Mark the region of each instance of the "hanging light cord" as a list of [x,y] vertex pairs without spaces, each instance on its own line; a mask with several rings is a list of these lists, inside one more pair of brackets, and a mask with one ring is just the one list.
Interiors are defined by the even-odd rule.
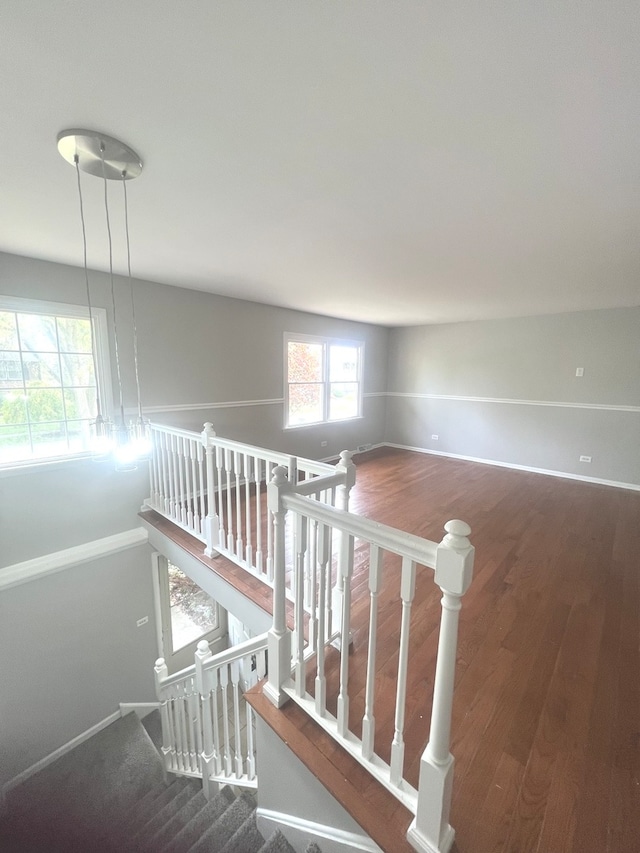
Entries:
[[74,161],[77,177],[77,181],[83,244],[83,264],[85,277],[86,293],[89,314],[91,350],[93,362],[94,376],[96,384],[96,403],[97,419],[102,420],[101,405],[101,400],[97,362],[92,308],[88,272],[86,230],[81,182],[79,163],[79,157],[75,153]]
[[126,182],[126,170],[122,172],[123,182],[125,226],[126,242],[127,263],[131,303],[133,330],[134,364],[135,377],[137,393],[138,413],[139,419],[142,420],[143,414],[139,375],[138,354],[138,345],[134,290],[131,269],[130,246],[127,191]]
[[114,282],[113,269],[113,252],[108,201],[108,195],[104,156],[104,143],[100,148],[104,186],[104,194],[106,221],[109,251],[109,267],[114,330],[115,355],[119,395],[119,404],[122,426],[125,422],[122,383],[119,353],[117,323]]

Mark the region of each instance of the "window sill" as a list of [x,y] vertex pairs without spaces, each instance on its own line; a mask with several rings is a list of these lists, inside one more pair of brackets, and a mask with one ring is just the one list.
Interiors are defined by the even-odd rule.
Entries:
[[313,427],[325,427],[335,425],[348,423],[364,419],[364,415],[358,415],[353,417],[336,420],[331,420],[300,424],[286,425],[282,428],[286,431],[291,430],[296,430]]
[[91,453],[87,453],[44,459],[11,462],[0,464],[0,478],[9,477],[18,475],[36,473],[48,470],[53,470],[61,468],[86,466],[87,461],[93,464],[99,464],[100,460],[93,459]]

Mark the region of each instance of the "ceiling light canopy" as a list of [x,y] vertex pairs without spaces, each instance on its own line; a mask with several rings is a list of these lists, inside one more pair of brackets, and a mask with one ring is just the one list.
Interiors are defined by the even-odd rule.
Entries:
[[[85,279],[90,322],[93,336],[93,318],[88,273],[86,230],[80,173],[82,171],[102,179],[104,183],[104,200],[109,262],[116,364],[119,395],[119,418],[114,422],[101,411],[99,388],[96,403],[96,417],[92,425],[92,447],[99,456],[112,451],[117,470],[134,470],[139,459],[148,457],[151,449],[149,421],[143,417],[138,366],[137,332],[133,283],[131,272],[127,195],[126,182],[139,176],[142,171],[142,162],[139,156],[131,147],[109,135],[90,130],[73,128],[61,131],[57,137],[58,149],[62,157],[76,168],[82,230]],[[113,251],[108,196],[108,181],[119,181],[123,188],[123,196],[127,265],[130,290],[134,364],[137,396],[138,417],[127,424],[125,417],[113,270]],[[95,347],[92,342],[95,374],[97,378]]]
[[62,157],[74,166],[77,160],[80,170],[95,176],[109,180],[133,180],[141,174],[143,166],[139,155],[128,145],[108,135],[84,129],[67,129],[59,133],[57,139],[58,149]]

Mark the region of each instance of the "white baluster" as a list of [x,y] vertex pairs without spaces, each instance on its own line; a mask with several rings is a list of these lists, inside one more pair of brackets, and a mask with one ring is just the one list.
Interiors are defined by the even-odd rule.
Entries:
[[212,442],[215,437],[212,423],[206,422],[201,435],[202,444],[204,449],[206,466],[205,471],[205,487],[202,492],[202,498],[204,502],[204,491],[206,491],[206,504],[207,514],[204,522],[206,543],[205,556],[214,557],[217,553],[214,547],[218,540],[218,529],[219,521],[215,509],[214,465],[213,460],[214,449]]
[[252,527],[251,510],[252,505],[251,498],[251,482],[252,476],[250,458],[245,452],[243,458],[245,481],[245,536],[246,540],[244,557],[248,566],[252,569],[253,565]]
[[161,685],[162,680],[168,677],[168,668],[163,658],[159,658],[155,663],[154,669],[156,689],[156,695],[161,704],[160,709],[162,732],[162,745],[161,750],[163,758],[163,762],[165,770],[169,769],[169,761],[172,745],[168,706],[166,697]]
[[171,438],[172,463],[173,481],[172,485],[174,498],[173,505],[173,511],[174,519],[179,523],[181,522],[180,503],[179,465],[178,436],[172,435]]
[[253,458],[256,496],[256,507],[255,511],[256,523],[256,545],[255,564],[259,574],[262,575],[264,571],[263,561],[262,538],[262,461],[255,457]]
[[[273,529],[274,521],[272,513],[268,510],[267,515],[267,578],[269,583],[273,583],[274,576],[273,553]],[[266,462],[266,469],[267,495],[268,498],[268,485],[272,478],[274,467],[271,462]]]
[[150,499],[151,505],[155,508],[157,508],[158,491],[157,472],[157,433],[152,426],[150,429],[151,435],[151,440],[150,473]]
[[184,745],[182,724],[181,717],[181,704],[177,692],[177,686],[171,687],[171,704],[173,733],[175,741],[176,753],[176,763],[179,770],[184,770]]
[[296,456],[289,456],[288,467],[288,474],[287,476],[290,483],[294,486],[299,482],[298,465],[298,461]]
[[229,709],[228,694],[229,676],[228,665],[224,665],[219,669],[223,722],[223,742],[224,774],[231,777],[232,771],[232,761],[229,724]]
[[170,769],[175,770],[180,769],[178,741],[179,743],[178,728],[176,721],[176,714],[175,703],[173,695],[169,694],[167,702],[167,706],[169,722],[170,736],[172,745],[170,759]]
[[218,544],[226,549],[226,530],[227,526],[223,487],[224,459],[225,451],[217,444],[215,450],[216,454],[216,476],[217,494],[218,498],[217,502],[219,521],[219,537]]
[[199,452],[203,449],[198,442],[192,441],[190,445],[191,457],[191,479],[193,492],[192,499],[192,524],[194,531],[201,536],[203,533],[198,505],[199,496],[198,493],[197,464],[199,456]]
[[255,725],[253,708],[245,701],[246,722],[247,740],[247,749],[246,772],[248,780],[251,781],[255,779],[256,773],[256,761],[255,748],[254,727]]
[[216,773],[213,737],[213,724],[211,708],[211,691],[209,674],[206,670],[206,665],[213,658],[209,645],[206,641],[202,640],[198,643],[195,655],[196,681],[197,687],[202,699],[202,733],[201,770],[203,782],[203,792],[208,800],[218,792],[218,785],[210,778]]
[[[332,526],[328,526],[328,560],[326,568],[326,584],[325,605],[323,617],[325,626],[324,630],[325,636],[328,640],[334,636],[335,632],[332,615],[333,613],[332,584],[334,572],[334,548],[333,544],[334,538],[334,530]],[[339,632],[334,644],[339,649],[341,640]],[[340,573],[337,564],[335,570],[336,576]],[[338,613],[336,622],[340,623],[340,613]]]
[[308,641],[308,645],[313,651],[317,651],[318,625],[318,588],[317,553],[317,523],[309,518],[308,531],[309,541],[307,549],[306,560],[306,569],[308,573],[310,589],[309,600]]
[[[338,569],[336,577],[336,583],[332,591],[330,632],[335,631],[342,635],[341,624],[342,615],[344,611],[343,602],[344,581],[346,576],[344,571],[340,567],[348,557],[348,544],[345,535],[338,530]],[[335,465],[335,470],[343,475],[344,482],[336,488],[334,501],[337,508],[348,512],[349,506],[350,492],[355,483],[356,477],[356,467],[352,460],[353,452],[344,450],[340,454],[340,461]],[[349,645],[352,636],[347,635]]]
[[421,758],[416,816],[409,828],[407,837],[418,851],[449,850],[453,841],[454,833],[449,821],[453,777],[454,759],[450,752],[450,735],[460,601],[472,581],[474,550],[469,541],[470,527],[462,521],[454,520],[444,525],[447,533],[438,547],[436,558],[435,581],[443,592],[442,607],[429,742]]
[[402,562],[401,588],[402,609],[395,714],[395,727],[394,736],[391,748],[391,761],[390,780],[393,785],[400,785],[404,767],[404,723],[405,713],[410,627],[411,606],[415,592],[416,563],[405,557]]
[[369,761],[373,755],[375,739],[375,722],[374,709],[377,633],[378,597],[381,585],[382,575],[382,562],[380,548],[374,545],[370,545],[369,556],[369,585],[370,597],[369,630],[366,680],[365,709],[362,724],[362,756]]
[[240,677],[240,664],[239,660],[235,660],[230,664],[234,721],[234,770],[236,778],[241,778],[243,774],[242,746],[241,739],[240,706],[240,691],[239,687]]
[[232,498],[231,487],[232,461],[233,453],[229,449],[225,449],[226,492],[227,506],[227,549],[232,555],[234,551],[234,532],[232,512]]
[[199,703],[199,698],[194,688],[193,677],[189,681],[187,696],[187,706],[189,714],[190,734],[190,761],[192,772],[200,772],[201,768],[200,764],[202,749],[202,733]]
[[[206,452],[202,444],[198,444],[198,465],[197,470],[198,476],[197,480],[198,484],[197,492],[198,500],[198,518],[200,522],[200,533],[206,538],[206,523],[207,511],[205,505],[206,479],[205,468],[205,460]],[[208,499],[208,494],[206,497]]]
[[211,671],[210,675],[212,679],[211,688],[212,713],[213,725],[213,753],[215,766],[217,775],[222,774],[222,751],[219,722],[220,712],[220,669],[218,666],[215,670]]
[[327,641],[325,612],[327,596],[327,591],[330,587],[330,545],[329,528],[323,524],[319,524],[317,532],[317,553],[319,584],[318,605],[318,634],[316,664],[315,693],[315,711],[320,716],[324,718],[326,711],[325,645]]
[[295,683],[297,696],[302,697],[305,693],[305,678],[306,670],[304,656],[305,641],[304,632],[304,617],[305,613],[304,604],[304,572],[305,556],[307,548],[307,527],[306,518],[296,512],[295,519],[295,531],[294,538],[296,554],[295,559],[294,600],[296,657],[295,662]]
[[268,486],[268,506],[273,519],[274,529],[274,574],[273,597],[273,624],[268,633],[269,667],[269,679],[264,689],[264,693],[277,707],[281,707],[287,699],[282,687],[290,677],[291,669],[291,636],[286,624],[285,529],[285,511],[282,505],[282,495],[291,490],[291,485],[288,480],[286,469],[278,466],[274,471],[272,479]]
[[184,469],[186,451],[185,450],[185,440],[184,436],[177,436],[177,440],[176,444],[177,448],[178,464],[178,485],[179,489],[178,493],[179,507],[178,513],[180,522],[186,526],[187,522],[186,504],[185,497],[186,490],[185,486]]
[[170,434],[165,432],[162,437],[163,442],[162,451],[162,477],[164,496],[164,510],[166,515],[170,517],[171,513],[171,455],[169,451],[169,446]]
[[193,439],[189,438],[185,440],[185,493],[186,515],[185,523],[190,530],[197,532],[194,523],[194,500],[192,476],[192,471],[194,448],[194,444]]
[[337,703],[337,720],[338,732],[342,737],[346,737],[348,731],[349,715],[349,699],[348,690],[350,631],[351,591],[351,578],[353,570],[353,558],[354,538],[339,530],[341,539],[340,546],[341,557],[338,566],[338,573],[343,575],[342,604],[342,613],[340,623],[341,638],[340,649],[340,690]]
[[168,489],[170,512],[172,519],[175,515],[175,491],[174,466],[174,455],[173,450],[174,436],[169,432],[166,437],[167,441],[167,463],[168,485]]
[[242,473],[242,454],[235,450],[233,454],[234,461],[236,512],[236,532],[235,553],[239,561],[244,561],[243,523],[241,505],[242,491],[241,487]]
[[188,729],[188,711],[184,685],[177,687],[178,691],[178,698],[177,698],[182,740],[183,770],[190,770],[190,755]]

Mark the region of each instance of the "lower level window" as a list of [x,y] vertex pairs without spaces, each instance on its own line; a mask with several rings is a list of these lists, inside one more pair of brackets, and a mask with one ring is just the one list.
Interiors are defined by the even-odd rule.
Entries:
[[362,404],[362,365],[364,344],[357,342],[307,336],[287,335],[286,341],[286,426],[291,427],[309,424],[343,420],[360,416]]
[[105,388],[106,358],[106,315],[103,309],[93,309],[93,330],[86,307],[53,303],[42,303],[23,299],[0,297],[0,464],[22,463],[44,459],[80,454],[89,450],[90,423],[96,416],[99,389]]

